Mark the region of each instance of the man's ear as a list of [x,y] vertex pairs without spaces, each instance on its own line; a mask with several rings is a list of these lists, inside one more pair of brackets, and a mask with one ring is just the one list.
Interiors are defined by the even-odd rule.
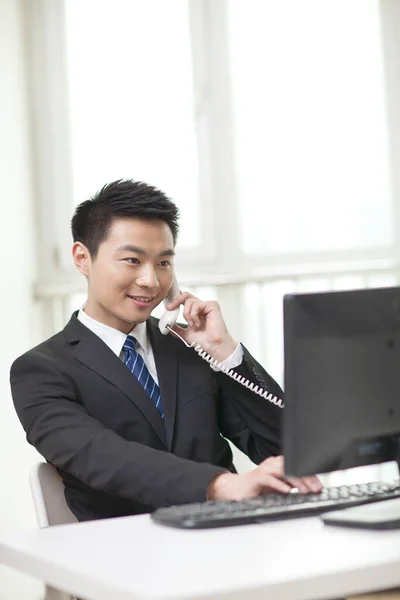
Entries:
[[72,254],[73,260],[77,269],[87,278],[89,274],[89,270],[91,262],[91,257],[89,251],[85,245],[81,242],[75,242],[72,247]]

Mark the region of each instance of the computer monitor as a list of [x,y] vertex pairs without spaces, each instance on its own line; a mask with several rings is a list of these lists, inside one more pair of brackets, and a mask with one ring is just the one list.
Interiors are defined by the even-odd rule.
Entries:
[[399,459],[400,417],[400,287],[306,294],[292,294],[284,296],[285,405],[283,443],[286,475],[302,476]]

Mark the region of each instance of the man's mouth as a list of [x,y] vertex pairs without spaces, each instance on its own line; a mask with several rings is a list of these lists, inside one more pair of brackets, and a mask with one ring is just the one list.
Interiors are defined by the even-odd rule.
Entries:
[[136,304],[140,306],[145,306],[150,304],[154,299],[154,297],[140,296],[138,296],[128,295],[129,300],[130,299]]

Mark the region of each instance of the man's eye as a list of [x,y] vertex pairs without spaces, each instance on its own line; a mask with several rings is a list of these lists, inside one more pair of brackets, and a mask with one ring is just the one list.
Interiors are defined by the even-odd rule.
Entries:
[[130,264],[139,264],[139,259],[132,257],[128,257],[124,259],[124,260]]
[[171,266],[171,261],[165,260],[166,261],[161,261],[160,264],[161,266],[166,267]]

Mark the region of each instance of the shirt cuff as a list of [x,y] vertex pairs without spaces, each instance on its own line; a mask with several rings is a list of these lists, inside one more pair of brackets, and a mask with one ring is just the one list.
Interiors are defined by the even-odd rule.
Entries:
[[[223,367],[227,369],[233,369],[241,364],[243,357],[243,351],[242,344],[238,343],[236,348],[232,354],[219,364]],[[215,371],[220,371],[220,368],[212,365],[209,366]]]

